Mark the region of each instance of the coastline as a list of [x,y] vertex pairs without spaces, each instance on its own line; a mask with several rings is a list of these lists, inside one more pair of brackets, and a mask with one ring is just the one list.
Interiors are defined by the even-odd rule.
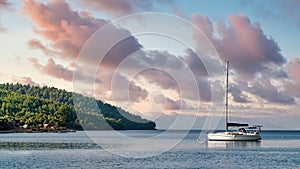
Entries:
[[0,131],[0,134],[15,133],[61,133],[72,132],[76,132],[76,130],[72,129],[62,128],[62,127],[60,128],[54,128],[56,129],[50,128],[26,128],[28,129],[21,128],[17,128],[8,130],[4,130]]

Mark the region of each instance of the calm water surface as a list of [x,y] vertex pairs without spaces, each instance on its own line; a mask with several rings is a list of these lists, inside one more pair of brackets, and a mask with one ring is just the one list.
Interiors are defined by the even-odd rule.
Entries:
[[[123,137],[119,137],[115,135],[110,131],[92,131],[88,134],[104,142],[99,145],[95,144],[82,130],[75,133],[22,133],[0,134],[0,168],[101,168],[300,168],[300,131],[262,131],[262,141],[258,142],[205,142],[201,144],[196,141],[201,131],[192,131],[183,139],[181,143],[169,150],[152,157],[144,158],[129,158],[120,156],[107,151],[107,146],[112,150],[125,154],[129,152],[139,154],[142,156],[150,151],[151,146],[133,142]],[[121,131],[120,133],[130,138],[149,138],[164,133],[164,131]],[[153,144],[168,144],[177,139],[181,136],[183,131],[174,131],[170,132]]]

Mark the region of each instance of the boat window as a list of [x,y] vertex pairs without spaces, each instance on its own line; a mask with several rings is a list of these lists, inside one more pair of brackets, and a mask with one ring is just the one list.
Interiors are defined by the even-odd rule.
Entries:
[[241,128],[238,130],[244,133],[246,133],[248,132],[244,129],[246,128]]

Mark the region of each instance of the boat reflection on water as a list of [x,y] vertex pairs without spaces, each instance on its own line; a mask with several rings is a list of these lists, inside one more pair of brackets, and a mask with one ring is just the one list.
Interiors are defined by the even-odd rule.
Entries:
[[206,144],[207,144],[207,148],[257,148],[261,146],[261,141],[207,141]]

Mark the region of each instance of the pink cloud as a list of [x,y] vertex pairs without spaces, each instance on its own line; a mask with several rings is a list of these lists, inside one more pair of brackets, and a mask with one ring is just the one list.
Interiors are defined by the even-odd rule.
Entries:
[[37,58],[33,57],[29,57],[28,60],[33,66],[33,67],[38,69],[42,69],[42,66],[39,62]]
[[183,13],[179,8],[175,7],[174,6],[174,11],[178,17],[185,18],[184,14]]
[[154,98],[154,102],[155,100],[156,104],[160,104],[165,106],[164,108],[167,110],[179,110],[181,108],[181,104],[180,100],[176,101],[173,100],[169,98],[164,96],[165,95],[157,95]]
[[193,50],[189,49],[187,49],[184,57],[184,61],[188,66],[194,74],[196,76],[200,78],[203,77],[207,77],[208,75],[208,73],[204,65],[200,59],[200,58]]
[[95,18],[84,12],[80,13],[73,11],[69,5],[65,1],[57,0],[53,0],[46,4],[32,0],[25,0],[23,4],[23,8],[26,14],[28,15],[36,22],[38,27],[35,27],[35,31],[43,37],[50,41],[52,46],[51,47],[58,49],[62,52],[62,56],[69,59],[73,59],[77,57],[82,47],[86,41],[94,32],[107,23],[107,21]]
[[54,77],[57,77],[68,81],[72,81],[73,76],[73,72],[71,70],[67,70],[69,69],[63,67],[62,65],[56,64],[54,60],[50,58],[47,63],[43,68],[43,70],[45,73]]
[[[131,54],[138,51],[142,49],[142,47],[138,42],[136,38],[130,35],[130,32],[124,29],[120,29],[116,30],[111,30],[111,34],[109,38],[112,38],[112,36],[115,36],[119,34],[124,34],[119,36],[123,36],[127,34],[128,37],[126,39],[122,40],[118,43],[113,46],[106,54],[101,62],[101,66],[112,68],[116,68],[119,64]],[[92,52],[94,51],[90,51],[91,54],[89,55],[94,55]],[[99,59],[95,59],[93,60],[97,60]],[[101,48],[100,46],[98,49]]]
[[142,1],[136,0],[132,0],[128,1],[120,0],[100,1],[94,0],[84,0],[85,3],[98,8],[106,11],[107,12],[117,15],[124,15],[132,13],[140,9],[144,9],[151,8],[152,6],[151,1],[147,0]]
[[285,62],[285,60],[281,54],[278,46],[276,42],[272,39],[267,38],[263,33],[258,24],[251,24],[250,20],[246,16],[242,15],[230,15],[229,18],[230,27],[219,26],[218,30],[223,38],[220,41],[215,39],[214,43],[217,49],[223,58],[231,61],[232,65],[245,73],[254,73],[260,71],[267,67],[264,65],[271,63],[277,64],[281,64]]
[[145,99],[148,95],[149,94],[148,91],[140,86],[138,86],[135,82],[131,81],[133,82],[130,82],[129,87],[129,95],[130,101],[137,102],[138,102]]
[[154,98],[154,102],[155,100],[156,104],[160,104],[165,106],[165,110],[180,110],[189,109],[193,109],[193,107],[187,104],[184,100],[180,99],[176,100],[171,99],[163,95],[157,95]]
[[259,78],[254,81],[252,81],[253,85],[252,87],[245,88],[245,91],[247,91],[260,97],[266,100],[274,103],[278,103],[286,105],[287,104],[295,104],[295,100],[293,96],[290,95],[283,91],[279,91],[274,85],[272,85],[269,78]]
[[[267,69],[262,71],[258,73],[258,75],[252,78],[248,78],[248,76],[244,76],[241,74],[235,74],[233,82],[231,82],[229,91],[233,97],[233,100],[238,103],[250,103],[253,101],[243,93],[248,93],[267,101],[268,102],[283,104],[295,104],[295,100],[294,95],[289,94],[286,90],[279,89],[285,86],[279,86],[270,82],[275,81],[284,84],[289,78],[285,71],[279,71],[273,68],[274,69]],[[277,68],[282,69],[282,66]]]
[[[161,89],[171,89],[177,91],[179,94],[181,91],[185,99],[195,100],[199,99],[206,102],[211,101],[211,85],[207,78],[208,74],[202,62],[195,53],[191,50],[187,50],[185,56],[179,57],[171,54],[165,51],[151,51],[150,53],[146,53],[145,58],[143,59],[145,63],[149,64],[148,67],[153,66],[162,68],[167,67],[167,69],[156,70],[146,71],[141,74],[149,83],[153,83],[163,88]],[[195,85],[197,88],[196,92],[193,88],[188,87]],[[177,70],[181,70],[185,74],[178,73]],[[171,103],[171,101],[169,101],[170,105],[176,105]],[[190,69],[191,74],[187,74]],[[167,71],[165,72],[161,70]]]
[[[27,59],[33,66],[34,67],[43,73],[44,73],[55,78],[62,79],[71,82],[75,79],[73,79],[74,70],[64,66],[56,63],[52,58],[49,58],[46,64],[47,65],[44,65],[40,64],[37,58],[31,57]],[[83,82],[87,82],[89,83],[92,81],[98,83],[102,81],[97,77],[95,77],[87,72],[83,71],[79,71],[77,72],[76,73],[76,80],[79,80]]]
[[[207,16],[203,16],[198,14],[193,14],[191,17],[192,23],[196,25],[203,33],[209,37],[212,36],[213,30],[213,25],[209,18]],[[198,40],[200,39],[195,39]]]
[[32,40],[28,41],[28,44],[31,49],[38,49],[42,51],[45,55],[50,56],[54,56],[58,54],[57,52],[53,50],[48,47],[44,46],[39,40],[35,39],[30,39]]
[[107,0],[109,1],[103,0],[84,0],[83,2],[89,6],[93,7],[94,8],[102,10],[106,12],[115,16],[121,16],[139,12],[144,12],[155,8],[156,5],[160,5],[160,6],[168,4],[173,4],[172,0],[165,1],[149,0],[126,0],[128,1],[120,0]]
[[11,5],[10,4],[8,1],[9,0],[0,0],[0,8],[6,8]]
[[60,78],[58,79],[63,79],[67,81],[72,81],[73,75],[73,71],[69,70],[61,65],[55,63],[55,61],[53,59],[49,58],[47,64],[44,66],[40,64],[36,58],[30,58],[29,60],[33,65],[34,66],[38,68],[43,72],[53,77]]
[[[203,31],[212,42],[215,47],[220,55],[221,58],[225,60],[230,60],[232,67],[240,72],[248,75],[252,75],[265,69],[270,65],[275,64],[281,65],[285,63],[285,59],[280,52],[281,51],[278,45],[272,38],[268,38],[263,32],[258,23],[252,23],[246,16],[241,14],[237,15],[230,15],[228,18],[229,22],[228,26],[218,23],[214,25],[212,23],[208,18],[195,14],[192,18],[194,23],[196,24],[199,29]],[[197,39],[197,36],[195,36],[197,42],[201,44],[201,39]]]
[[300,75],[299,77],[300,71],[300,62],[299,58],[292,58],[289,63],[288,63],[286,67],[288,74],[291,79],[286,85],[285,88],[287,92],[291,95],[295,96],[300,97]]
[[20,77],[22,78],[14,79],[15,82],[20,83],[24,85],[29,85],[27,84],[34,86],[40,86],[40,84],[34,81],[33,81],[31,77]]
[[[138,85],[133,81],[128,80],[126,77],[119,73],[109,69],[105,71],[103,71],[96,76],[99,78],[101,78],[101,82],[96,83],[95,92],[96,96],[106,100],[117,102],[139,102],[144,99],[149,95],[148,91],[141,86]],[[112,93],[108,95],[107,94],[107,93]]]
[[152,50],[148,50],[139,52],[127,59],[120,65],[122,73],[135,74],[131,72],[140,72],[136,75],[136,79],[144,81],[150,84],[154,84],[158,90],[172,90],[182,95],[183,99],[192,100],[211,101],[211,85],[207,78],[207,72],[203,64],[196,54],[190,50],[187,50],[186,56],[176,56],[166,51]]
[[[73,10],[68,3],[64,1],[54,0],[46,4],[32,0],[25,0],[24,3],[23,8],[26,14],[30,16],[32,20],[36,22],[35,32],[47,40],[50,44],[49,46],[45,46],[40,42],[36,40],[30,40],[28,43],[30,47],[42,50],[47,55],[56,55],[61,58],[68,61],[75,62],[84,44],[97,30],[101,28],[109,22],[105,20],[93,18],[90,13],[84,12],[79,13]],[[98,42],[106,42],[121,37],[127,37],[127,38],[114,45],[107,53],[102,63],[105,66],[111,66],[115,67],[119,63],[131,53],[141,49],[141,46],[136,39],[132,36],[128,30],[122,28],[118,28],[111,26],[107,28],[109,32],[103,37],[98,37],[94,39],[97,42],[92,42],[88,44],[93,43],[89,50],[81,61],[82,61],[89,65],[92,64],[96,64],[99,59],[98,53],[103,51],[106,45],[102,44]]]
[[[242,14],[234,15],[230,15],[228,18],[228,25],[221,23],[212,23],[209,18],[196,14],[192,16],[192,20],[196,25],[210,40],[217,50],[222,60],[230,60],[230,70],[234,72],[235,76],[235,84],[231,86],[231,93],[235,102],[246,103],[250,101],[247,97],[243,95],[243,92],[247,92],[266,100],[274,103],[289,104],[294,104],[295,100],[292,96],[281,91],[270,82],[271,78],[278,81],[282,81],[288,78],[286,72],[281,70],[286,62],[286,60],[282,55],[278,44],[271,38],[266,36],[258,23],[252,23],[249,18]],[[196,34],[193,35],[198,45],[202,45],[204,41]],[[251,88],[247,85],[251,83]]]
[[175,79],[171,76],[165,72],[160,70],[152,69],[148,69],[148,70],[141,73],[141,77],[142,76],[150,83],[155,84],[161,87],[163,88],[161,89],[172,89],[179,90],[178,87],[178,85]]

